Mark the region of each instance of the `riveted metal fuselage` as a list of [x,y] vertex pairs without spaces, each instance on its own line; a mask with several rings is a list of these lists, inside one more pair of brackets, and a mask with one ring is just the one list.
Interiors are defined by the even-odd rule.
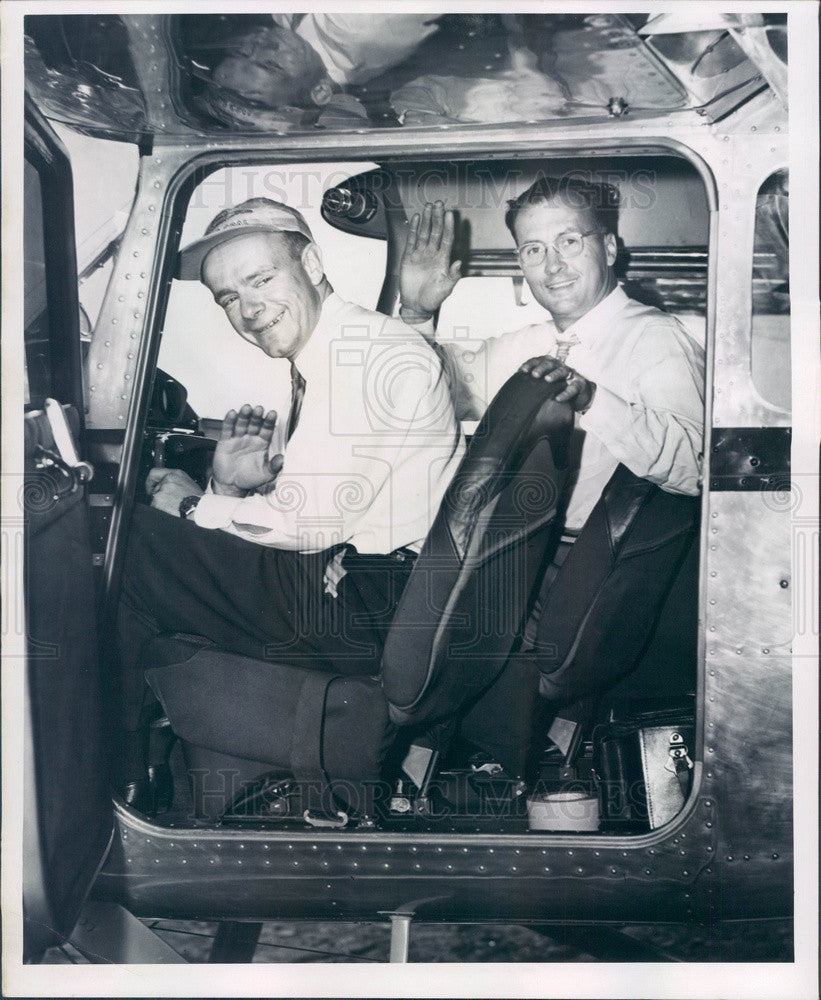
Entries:
[[[575,124],[419,130],[314,138],[283,136],[163,144],[161,135],[142,161],[137,195],[91,346],[87,425],[98,448],[121,463],[104,560],[107,580],[114,578],[136,472],[145,396],[160,337],[156,318],[170,277],[170,258],[180,199],[195,177],[227,164],[348,160],[446,159],[663,154],[681,156],[694,166],[704,181],[710,215],[707,328],[707,419],[700,569],[699,664],[694,784],[684,811],[668,826],[638,836],[356,831],[291,831],[161,827],[117,806],[115,843],[94,893],[123,901],[134,913],[212,918],[360,918],[408,908],[425,919],[612,920],[716,919],[790,914],[792,903],[792,618],[791,555],[803,530],[788,477],[790,414],[760,396],[750,370],[753,242],[756,196],[763,181],[788,163],[785,116],[775,97],[763,94],[717,125],[692,112]],[[773,467],[773,479],[740,485],[750,456],[738,454],[728,472],[728,428],[751,434]]]

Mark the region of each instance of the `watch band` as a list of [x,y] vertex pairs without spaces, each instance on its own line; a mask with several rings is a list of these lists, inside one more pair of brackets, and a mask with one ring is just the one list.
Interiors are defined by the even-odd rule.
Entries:
[[180,501],[179,508],[179,516],[184,519],[189,519],[195,510],[200,500],[200,495],[190,495],[185,497]]

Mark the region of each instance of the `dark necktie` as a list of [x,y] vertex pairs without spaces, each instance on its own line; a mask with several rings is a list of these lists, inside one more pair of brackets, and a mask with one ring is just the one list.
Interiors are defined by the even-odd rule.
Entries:
[[305,393],[306,384],[305,380],[296,367],[291,361],[291,384],[292,390],[291,405],[286,432],[286,443],[290,440],[295,430],[298,423]]

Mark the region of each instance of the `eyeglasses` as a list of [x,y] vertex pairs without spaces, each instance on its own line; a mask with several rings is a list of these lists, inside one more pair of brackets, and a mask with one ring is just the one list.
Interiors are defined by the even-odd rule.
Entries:
[[530,241],[517,248],[517,256],[523,268],[535,267],[541,265],[546,258],[548,249],[552,247],[553,251],[565,260],[578,257],[582,252],[584,245],[584,238],[595,233],[601,233],[600,228],[584,232],[577,232],[573,231],[562,234],[552,244],[547,244],[541,241]]

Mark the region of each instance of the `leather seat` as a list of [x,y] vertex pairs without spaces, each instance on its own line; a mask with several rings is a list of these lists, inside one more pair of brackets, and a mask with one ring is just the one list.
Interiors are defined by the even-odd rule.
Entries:
[[372,678],[341,676],[255,660],[220,651],[205,640],[161,638],[150,644],[144,657],[147,678],[190,754],[197,748],[255,762],[259,769],[285,768],[299,779],[345,781],[347,802],[352,806],[350,782],[375,780],[396,726],[422,727],[457,714],[501,673],[526,617],[544,565],[555,548],[559,509],[567,472],[567,446],[574,419],[569,405],[553,401],[561,387],[517,372],[501,389],[486,413],[447,492],[407,584],[389,632],[382,663],[382,687]]
[[[539,618],[532,649],[515,653],[501,676],[463,717],[460,729],[465,740],[488,750],[512,775],[528,771],[528,756],[542,747],[528,742],[558,713],[573,726],[587,728],[598,708],[601,695],[625,701],[629,675],[638,670],[648,691],[662,696],[690,690],[695,679],[695,610],[697,599],[697,538],[701,498],[669,494],[619,464],[559,570],[546,576],[537,602]],[[667,625],[662,636],[654,635],[659,620]]]
[[428,726],[451,715],[486,688],[501,671],[526,620],[543,567],[555,548],[559,509],[566,479],[566,439],[573,420],[569,407],[551,402],[555,387],[525,375],[514,375],[500,392],[474,435],[469,451],[451,483],[400,602],[382,656],[382,682],[392,720],[399,725]]
[[636,667],[655,627],[665,601],[699,526],[700,497],[669,494],[621,465],[615,471],[548,591],[540,596],[541,611],[533,651],[529,655],[540,671],[539,692],[544,699],[564,704],[607,690]]

